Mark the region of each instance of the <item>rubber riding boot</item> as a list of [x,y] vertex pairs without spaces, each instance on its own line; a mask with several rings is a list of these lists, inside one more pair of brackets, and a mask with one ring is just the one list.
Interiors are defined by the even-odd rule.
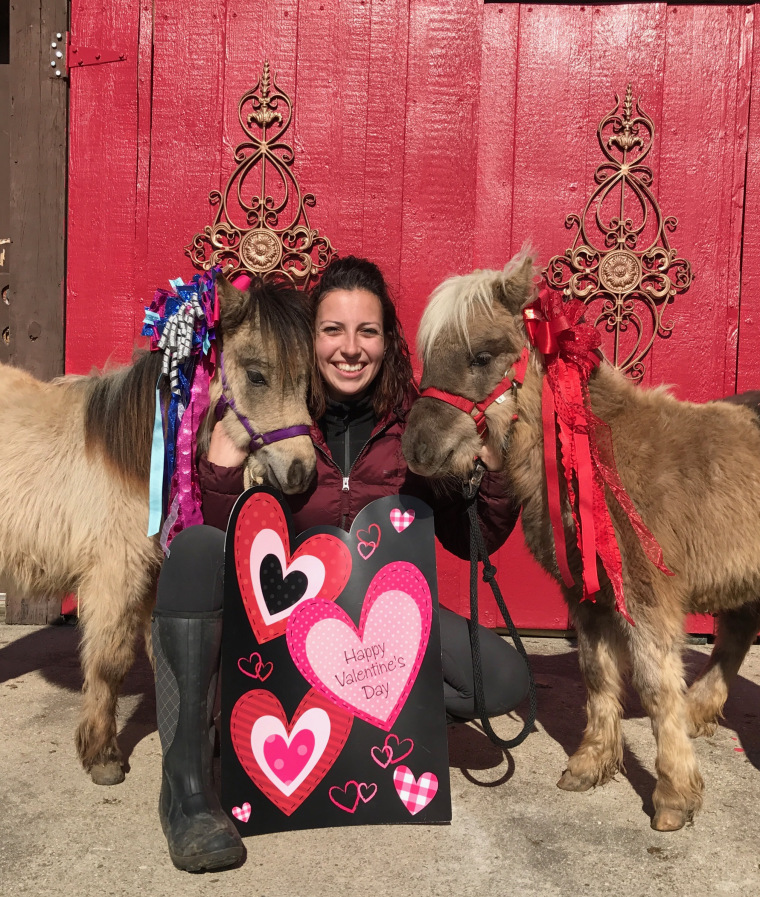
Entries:
[[181,616],[155,611],[153,618],[153,643],[154,647],[158,727],[163,756],[159,814],[172,861],[180,869],[192,872],[221,868],[237,863],[245,853],[242,841],[233,823],[221,808],[213,780],[213,715],[221,643],[222,611]]

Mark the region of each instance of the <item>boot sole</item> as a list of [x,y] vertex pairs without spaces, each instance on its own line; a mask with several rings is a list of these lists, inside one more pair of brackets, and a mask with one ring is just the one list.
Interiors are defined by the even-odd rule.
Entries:
[[189,857],[176,855],[170,851],[170,856],[175,866],[182,871],[193,872],[203,872],[232,866],[240,861],[245,853],[242,844],[225,850]]

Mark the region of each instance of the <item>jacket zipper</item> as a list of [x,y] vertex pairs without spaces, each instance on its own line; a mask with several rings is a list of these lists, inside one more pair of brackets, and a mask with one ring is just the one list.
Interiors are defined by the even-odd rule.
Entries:
[[[362,447],[356,457],[353,464],[350,469],[348,475],[342,476],[342,493],[347,494],[350,490],[349,481],[351,472],[364,451],[371,442],[382,435],[391,425],[391,421],[387,421],[379,430],[372,434]],[[323,454],[336,468],[340,469],[335,460],[322,447],[315,445]],[[341,518],[340,528],[344,530],[347,514],[343,514]],[[348,459],[349,455],[348,442],[346,438],[346,445],[344,457]],[[346,431],[346,436],[348,435],[348,431]]]

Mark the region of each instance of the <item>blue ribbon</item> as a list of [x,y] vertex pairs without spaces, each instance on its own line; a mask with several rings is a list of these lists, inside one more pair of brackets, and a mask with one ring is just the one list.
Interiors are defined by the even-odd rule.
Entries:
[[149,517],[147,533],[148,537],[156,535],[160,529],[163,506],[164,440],[160,390],[159,386],[160,376],[155,396],[155,409],[151,449],[149,495]]

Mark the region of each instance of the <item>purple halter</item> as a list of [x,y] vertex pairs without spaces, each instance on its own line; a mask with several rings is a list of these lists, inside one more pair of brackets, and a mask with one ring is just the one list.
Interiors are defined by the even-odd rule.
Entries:
[[223,389],[222,394],[215,407],[215,419],[220,421],[228,407],[236,416],[250,437],[249,451],[254,453],[266,445],[296,436],[309,435],[310,431],[309,425],[297,425],[261,433],[256,433],[247,418],[239,412],[230,391],[224,368],[223,353],[219,352],[219,365]]

